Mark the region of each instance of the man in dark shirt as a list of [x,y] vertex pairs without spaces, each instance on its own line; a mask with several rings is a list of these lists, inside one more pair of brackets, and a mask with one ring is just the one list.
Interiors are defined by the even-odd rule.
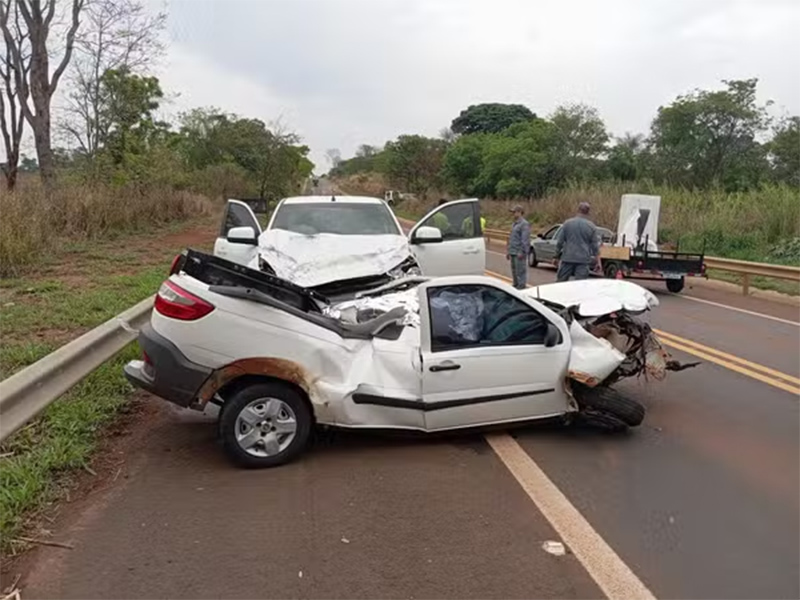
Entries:
[[521,205],[516,205],[512,210],[514,218],[509,237],[506,256],[511,262],[511,266],[513,286],[517,289],[524,289],[527,285],[527,257],[530,250],[530,224],[523,218],[524,210]]
[[590,205],[586,202],[582,202],[578,208],[578,214],[564,223],[556,235],[556,258],[558,266],[557,281],[568,281],[572,276],[576,279],[588,279],[591,268],[595,265],[599,265],[599,233],[593,222],[589,219]]

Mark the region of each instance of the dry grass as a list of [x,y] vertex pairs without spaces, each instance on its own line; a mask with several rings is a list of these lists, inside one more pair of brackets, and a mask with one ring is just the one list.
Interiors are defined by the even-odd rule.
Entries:
[[[640,193],[661,195],[662,201],[659,229],[660,243],[671,244],[678,242],[687,251],[700,251],[705,244],[706,253],[710,255],[747,260],[799,264],[798,257],[775,252],[776,247],[800,237],[800,191],[786,187],[773,186],[745,193],[729,194],[714,190],[699,192],[653,186],[645,184],[609,184],[591,186],[574,186],[556,192],[542,199],[520,202],[527,207],[527,217],[535,226],[535,231],[563,221],[574,214],[579,203],[586,200],[592,204],[592,219],[601,226],[616,230],[620,198],[624,193]],[[489,228],[507,228],[510,222],[509,208],[521,201],[483,200],[480,206]],[[408,201],[400,204],[396,210],[399,215],[409,218],[418,218],[434,206],[436,202]]]
[[72,185],[63,186],[48,198],[38,184],[27,183],[14,192],[0,191],[0,277],[15,276],[46,259],[48,252],[56,251],[65,241],[107,239],[125,233],[151,230],[160,226],[204,215],[211,210],[211,203],[206,197],[186,192],[167,189],[153,189],[145,190],[121,187],[92,187]]

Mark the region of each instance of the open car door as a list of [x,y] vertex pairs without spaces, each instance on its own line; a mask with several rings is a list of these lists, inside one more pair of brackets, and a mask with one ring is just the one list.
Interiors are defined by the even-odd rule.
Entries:
[[479,199],[464,199],[450,202],[438,207],[423,217],[410,231],[409,238],[411,250],[424,275],[433,277],[455,275],[482,275],[485,269],[486,259],[486,247],[481,228]]
[[253,210],[247,203],[240,200],[228,199],[219,235],[215,241],[213,254],[239,264],[246,265],[256,256],[258,249],[258,238],[262,231],[260,224]]
[[552,417],[569,411],[569,400],[564,387],[572,342],[566,323],[557,314],[502,282],[490,281],[483,276],[433,279],[419,288],[422,378],[422,395],[426,430],[434,430]]

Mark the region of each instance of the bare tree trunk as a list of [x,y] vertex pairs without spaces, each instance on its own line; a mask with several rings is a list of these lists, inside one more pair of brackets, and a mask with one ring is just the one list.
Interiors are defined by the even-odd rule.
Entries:
[[[53,190],[56,179],[56,168],[51,143],[51,127],[50,106],[52,97],[72,55],[76,33],[80,24],[80,16],[85,0],[72,0],[70,18],[65,34],[64,53],[56,68],[50,76],[50,58],[47,45],[55,16],[56,0],[50,0],[44,3],[40,0],[1,0],[0,5],[0,26],[13,67],[17,99],[25,118],[32,127],[42,181],[47,191]],[[24,68],[25,38],[30,43],[29,71]],[[13,1],[14,15],[21,18],[22,24],[17,18],[16,27],[12,27],[8,19]],[[33,103],[32,108],[28,102],[28,97]],[[15,34],[24,33],[24,37]]]
[[[17,65],[22,71],[22,76],[26,76],[29,68],[29,56],[24,52],[20,52],[20,65],[14,61],[10,47],[6,43],[6,50],[4,55],[0,56],[0,81],[3,87],[0,91],[0,131],[2,135],[7,159],[3,171],[6,181],[6,186],[9,191],[13,191],[16,185],[21,143],[25,120],[22,108],[20,104],[27,99],[19,94],[16,88],[17,75]],[[13,28],[15,38],[22,48],[25,44],[27,37],[23,32],[19,25],[18,13],[14,13],[16,18],[13,23],[9,23],[10,17],[10,0],[0,0],[0,31]]]

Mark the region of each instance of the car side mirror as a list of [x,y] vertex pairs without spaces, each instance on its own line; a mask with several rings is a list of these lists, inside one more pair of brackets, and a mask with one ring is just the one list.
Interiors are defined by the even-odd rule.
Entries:
[[243,226],[241,227],[235,227],[230,229],[226,237],[227,241],[234,243],[252,245],[258,245],[258,240],[254,228],[249,226]]
[[544,340],[544,345],[549,348],[558,345],[561,341],[561,335],[559,329],[552,323],[547,323],[547,329]]
[[541,239],[543,238],[544,234],[544,232],[540,232],[536,234],[536,238]]
[[415,231],[411,241],[414,244],[420,244],[439,243],[443,241],[442,233],[441,230],[436,227],[428,226],[421,226]]

